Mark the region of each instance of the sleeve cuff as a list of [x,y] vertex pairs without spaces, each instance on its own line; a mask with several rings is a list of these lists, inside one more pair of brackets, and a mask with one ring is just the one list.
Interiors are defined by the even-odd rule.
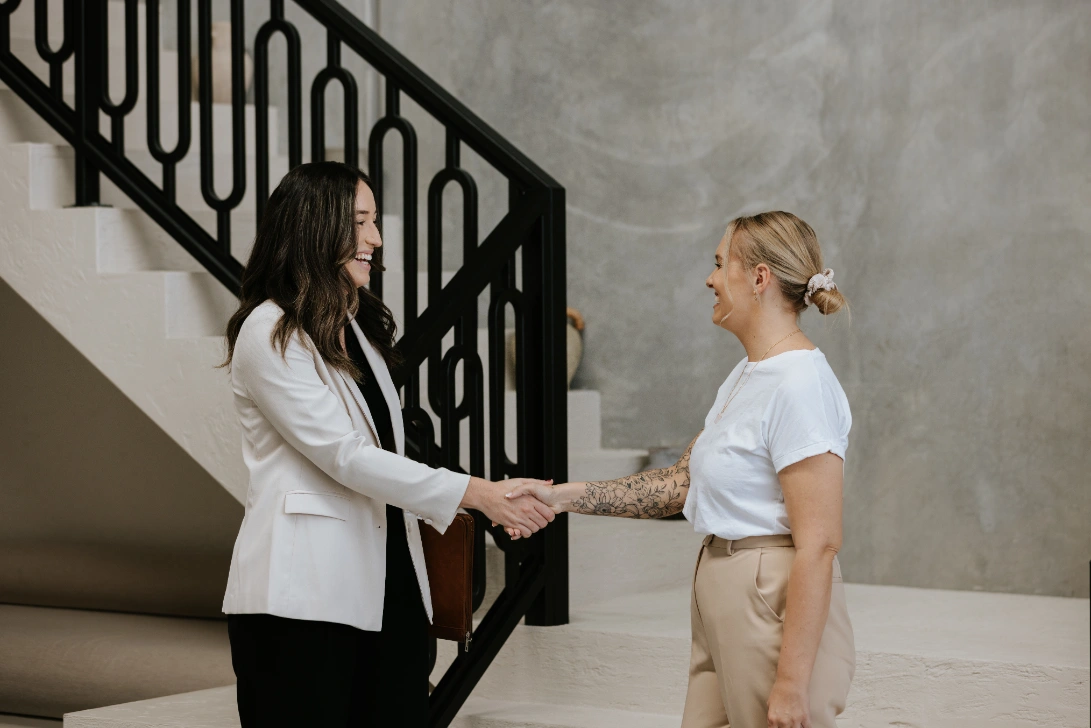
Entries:
[[[450,481],[448,493],[444,495],[444,502],[439,517],[433,517],[429,522],[439,533],[443,534],[453,521],[464,498],[471,476],[466,474],[443,470]],[[451,500],[447,500],[448,496]]]
[[833,441],[819,441],[779,456],[773,459],[774,466],[777,473],[787,467],[810,457],[830,452],[843,459],[846,453]]

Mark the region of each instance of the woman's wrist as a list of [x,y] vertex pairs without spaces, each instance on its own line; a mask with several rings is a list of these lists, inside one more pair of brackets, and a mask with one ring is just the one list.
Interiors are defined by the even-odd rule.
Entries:
[[552,491],[552,505],[557,512],[572,512],[574,502],[585,493],[587,483],[583,482],[570,482],[559,485],[553,486]]
[[479,477],[471,476],[462,500],[458,507],[466,509],[481,510],[483,492],[490,482]]

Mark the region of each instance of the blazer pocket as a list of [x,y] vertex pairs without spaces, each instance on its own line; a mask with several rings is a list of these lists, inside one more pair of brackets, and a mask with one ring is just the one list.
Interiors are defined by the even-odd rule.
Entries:
[[305,514],[328,517],[344,521],[350,520],[353,510],[351,502],[345,497],[333,494],[316,492],[300,491],[292,491],[285,494],[284,513],[289,514]]

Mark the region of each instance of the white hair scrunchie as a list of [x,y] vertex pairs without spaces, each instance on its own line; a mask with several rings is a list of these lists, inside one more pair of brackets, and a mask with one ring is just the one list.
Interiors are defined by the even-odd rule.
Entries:
[[812,295],[819,290],[835,290],[838,286],[833,282],[834,272],[832,269],[828,268],[822,273],[816,274],[810,278],[807,287],[807,291],[804,297],[805,304],[809,307],[812,303]]

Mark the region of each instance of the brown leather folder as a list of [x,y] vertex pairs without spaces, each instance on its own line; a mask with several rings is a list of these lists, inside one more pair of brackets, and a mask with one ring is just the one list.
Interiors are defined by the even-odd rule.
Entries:
[[436,638],[460,642],[468,649],[472,631],[472,584],[474,537],[474,520],[472,516],[459,513],[443,535],[430,525],[422,524],[421,535],[433,606],[433,621],[429,633]]

